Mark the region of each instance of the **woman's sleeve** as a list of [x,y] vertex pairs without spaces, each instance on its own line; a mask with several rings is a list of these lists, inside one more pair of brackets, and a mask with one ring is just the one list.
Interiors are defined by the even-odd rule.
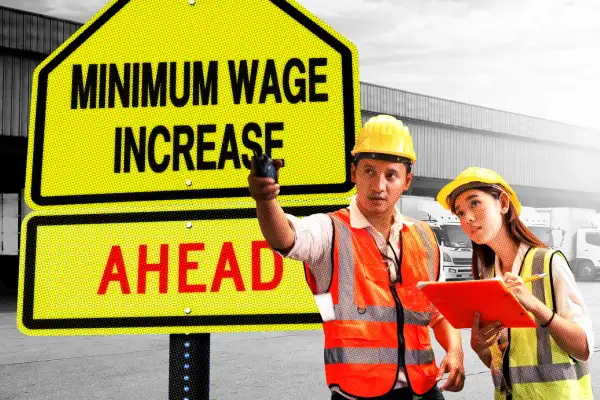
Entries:
[[588,346],[588,362],[594,349],[594,336],[592,328],[592,321],[588,309],[585,304],[582,294],[575,280],[567,261],[559,254],[555,254],[552,258],[551,268],[554,290],[554,295],[556,303],[556,311],[558,315],[581,327],[584,331],[586,335]]

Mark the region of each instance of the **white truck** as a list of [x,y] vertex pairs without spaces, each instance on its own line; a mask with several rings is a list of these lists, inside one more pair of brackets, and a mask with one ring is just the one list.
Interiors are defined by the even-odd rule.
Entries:
[[551,217],[549,212],[543,212],[532,207],[522,206],[521,209],[520,219],[535,236],[551,248],[558,248],[558,243],[553,234],[553,230],[550,221]]
[[585,281],[593,281],[600,272],[600,219],[595,210],[589,209],[562,207],[554,208],[540,208],[536,210],[541,213],[545,213],[550,215],[550,224],[553,229],[553,240],[564,254],[569,262],[574,274],[577,279]]
[[443,260],[442,265],[447,280],[461,280],[472,279],[471,267],[472,253],[472,248],[471,241],[461,227],[458,218],[449,211],[444,208],[432,198],[415,196],[402,196],[396,207],[404,215],[416,219],[426,221],[430,226],[435,234],[443,255]]

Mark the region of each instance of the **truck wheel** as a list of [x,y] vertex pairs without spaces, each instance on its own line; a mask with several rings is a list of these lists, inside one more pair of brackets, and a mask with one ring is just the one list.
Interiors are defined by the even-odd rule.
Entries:
[[591,261],[587,260],[582,260],[584,261],[580,261],[579,266],[578,274],[579,280],[584,281],[593,281],[595,278],[596,274],[595,267]]

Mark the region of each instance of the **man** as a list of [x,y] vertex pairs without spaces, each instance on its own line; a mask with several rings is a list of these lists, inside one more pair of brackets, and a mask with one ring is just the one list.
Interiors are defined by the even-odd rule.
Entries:
[[[325,367],[327,383],[332,391],[332,399],[412,399],[415,394],[421,399],[444,399],[440,390],[460,391],[464,383],[463,355],[460,334],[437,311],[416,286],[418,281],[441,280],[440,253],[434,234],[426,223],[405,218],[396,210],[395,205],[412,181],[411,167],[416,160],[411,135],[401,122],[390,116],[381,115],[370,119],[362,129],[352,155],[351,178],[358,192],[348,207],[329,214],[316,214],[300,219],[285,214],[277,201],[279,186],[273,179],[256,177],[253,166],[248,180],[250,192],[256,203],[258,220],[264,237],[272,248],[287,257],[306,262],[308,280],[322,317],[325,337]],[[447,352],[438,371],[431,346],[428,327],[433,327],[436,338]],[[441,390],[436,385],[445,373],[450,374]],[[279,169],[282,162],[275,160],[275,167]]]

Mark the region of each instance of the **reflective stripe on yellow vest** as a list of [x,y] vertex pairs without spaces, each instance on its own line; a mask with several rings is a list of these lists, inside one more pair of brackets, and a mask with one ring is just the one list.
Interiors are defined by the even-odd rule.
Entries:
[[[402,283],[392,288],[385,262],[374,240],[366,229],[352,229],[347,208],[330,214],[334,224],[333,259],[333,273],[330,289],[335,319],[323,323],[325,338],[325,367],[327,383],[330,387],[337,386],[344,392],[358,397],[373,397],[380,396],[392,390],[398,378],[399,363],[405,365],[409,383],[416,394],[427,393],[435,384],[435,378],[438,372],[430,342],[428,325],[431,320],[431,304],[416,287],[417,281],[437,279],[440,262],[434,235],[426,224],[418,222],[409,227],[405,225],[402,231],[402,259],[401,263]],[[396,292],[401,306],[397,307],[395,298]],[[399,315],[403,317],[401,324],[397,323]]]
[[[509,345],[504,356],[496,344],[490,348],[492,355],[492,376],[495,387],[495,399],[519,400],[524,399],[572,399],[593,400],[588,362],[578,361],[570,357],[567,352],[561,349],[546,329],[540,327],[536,328],[509,328]],[[542,248],[531,248],[525,256],[520,272],[522,278],[528,277],[534,274],[547,273],[547,278],[525,284],[537,299],[544,303],[550,309],[556,311],[552,281],[551,261],[553,257],[565,257],[561,252]],[[494,268],[488,268],[484,276],[494,276]]]

